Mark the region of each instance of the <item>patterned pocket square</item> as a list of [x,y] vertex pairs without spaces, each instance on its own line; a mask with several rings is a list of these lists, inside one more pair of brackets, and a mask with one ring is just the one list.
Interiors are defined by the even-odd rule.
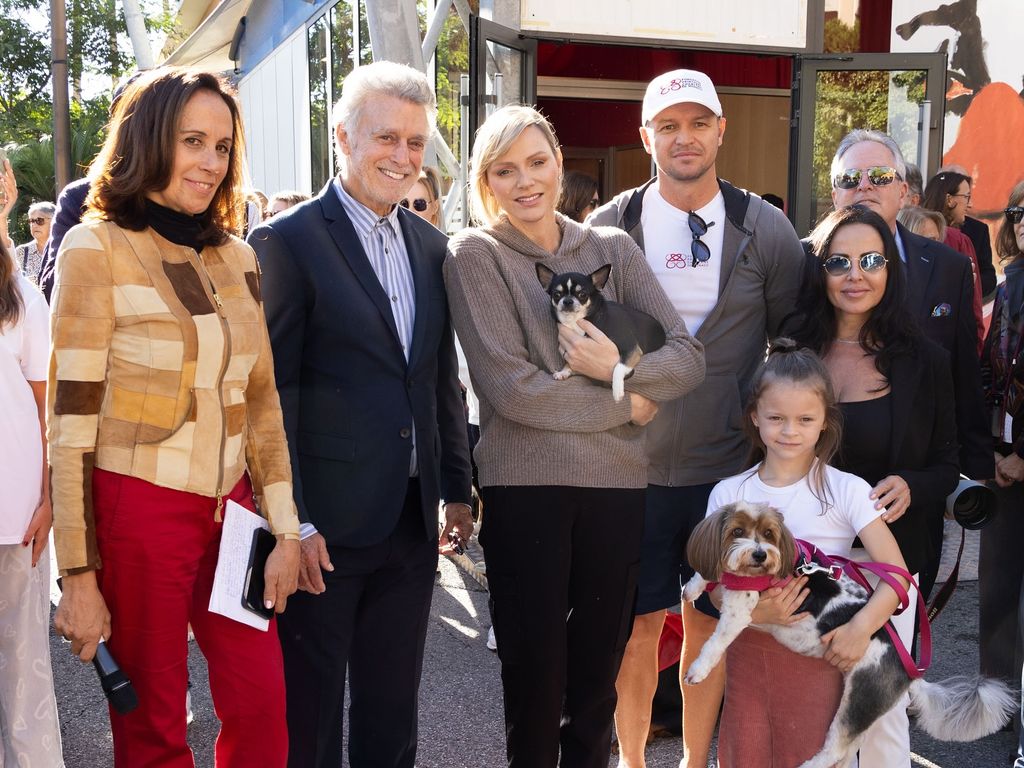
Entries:
[[945,317],[951,315],[952,310],[950,304],[946,303],[941,303],[934,307],[931,313],[931,317]]

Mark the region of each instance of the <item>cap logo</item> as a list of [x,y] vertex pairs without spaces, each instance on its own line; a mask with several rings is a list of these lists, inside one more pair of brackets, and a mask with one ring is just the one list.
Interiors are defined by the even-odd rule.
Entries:
[[702,86],[699,80],[689,78],[674,78],[667,86],[663,86],[660,90],[660,94],[663,95],[673,91],[678,91],[687,88],[693,88],[698,90],[702,90]]

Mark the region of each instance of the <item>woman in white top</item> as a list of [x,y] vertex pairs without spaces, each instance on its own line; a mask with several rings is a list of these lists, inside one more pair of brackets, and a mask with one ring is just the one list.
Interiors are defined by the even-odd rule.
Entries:
[[41,293],[18,271],[5,243],[0,238],[0,403],[0,483],[5,501],[0,508],[0,714],[0,764],[28,768],[52,768],[63,764],[49,653],[49,553],[45,550],[51,525],[51,512],[45,460],[45,393],[49,354],[48,307]]

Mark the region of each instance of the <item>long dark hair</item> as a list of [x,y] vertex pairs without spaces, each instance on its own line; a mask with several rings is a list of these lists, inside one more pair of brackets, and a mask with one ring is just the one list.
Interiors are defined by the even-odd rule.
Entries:
[[783,382],[809,387],[820,397],[825,410],[824,429],[816,442],[814,452],[818,460],[809,476],[809,486],[822,505],[823,514],[832,504],[832,493],[827,480],[826,467],[838,451],[842,437],[842,415],[838,406],[830,374],[823,362],[812,350],[801,346],[791,339],[783,337],[775,340],[770,345],[766,359],[752,376],[750,393],[744,413],[743,428],[751,445],[750,464],[763,461],[766,455],[766,447],[752,417],[765,390],[773,384]]
[[23,300],[17,284],[17,269],[15,263],[4,242],[0,238],[0,329],[17,322],[23,309]]
[[[999,229],[996,241],[996,249],[1001,261],[1008,262],[1022,255],[1021,250],[1017,244],[1014,226],[1004,217]],[[1016,207],[1024,205],[1024,180],[1016,184],[1010,193],[1007,207]]]
[[107,138],[89,171],[91,182],[87,203],[89,210],[85,218],[109,220],[124,228],[139,231],[147,226],[145,199],[147,193],[161,191],[170,183],[178,140],[179,123],[186,104],[198,92],[206,90],[222,98],[232,115],[233,135],[227,172],[208,209],[198,217],[203,224],[202,242],[214,245],[223,244],[228,233],[241,234],[243,221],[244,155],[244,134],[240,111],[232,89],[218,74],[167,66],[145,74],[127,85],[114,110]]
[[906,268],[901,261],[892,231],[877,213],[859,204],[834,210],[811,232],[810,239],[817,264],[805,276],[801,305],[803,310],[791,335],[796,341],[823,356],[829,351],[836,338],[837,324],[835,309],[828,298],[825,272],[821,265],[828,256],[833,239],[841,228],[855,224],[865,224],[875,230],[881,238],[886,259],[886,285],[882,298],[861,330],[859,339],[861,348],[873,357],[876,369],[888,379],[892,361],[902,354],[914,354],[920,334],[916,321],[907,308]]
[[564,174],[562,194],[557,208],[561,213],[577,222],[581,221],[581,214],[591,203],[598,189],[598,184],[596,180],[588,175],[577,171],[568,171]]

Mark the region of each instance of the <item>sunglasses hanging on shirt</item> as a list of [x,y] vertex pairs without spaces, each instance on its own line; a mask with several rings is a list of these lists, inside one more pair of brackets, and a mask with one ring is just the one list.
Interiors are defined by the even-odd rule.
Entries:
[[691,255],[693,259],[692,266],[697,267],[698,263],[702,263],[708,261],[711,256],[710,248],[700,238],[706,235],[710,227],[714,226],[715,222],[707,223],[694,211],[689,211],[688,224],[692,235],[691,248]]

